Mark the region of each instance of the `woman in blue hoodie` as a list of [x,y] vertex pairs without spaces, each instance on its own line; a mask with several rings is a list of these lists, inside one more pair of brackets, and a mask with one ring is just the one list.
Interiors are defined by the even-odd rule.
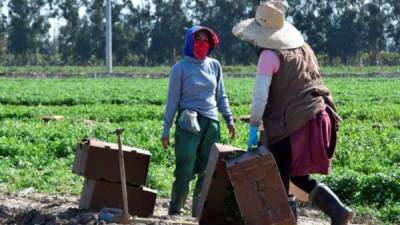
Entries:
[[176,63],[171,70],[169,78],[169,84],[168,97],[164,117],[164,127],[161,139],[164,148],[167,149],[169,144],[169,131],[172,125],[176,113],[178,112],[178,119],[184,110],[189,110],[197,113],[197,120],[201,130],[196,133],[185,130],[176,122],[175,141],[175,145],[176,167],[174,173],[175,179],[172,189],[169,211],[170,216],[180,214],[189,190],[189,183],[198,175],[193,197],[192,215],[195,216],[195,209],[199,197],[210,152],[212,145],[218,141],[220,136],[220,128],[218,120],[218,111],[222,113],[224,119],[228,127],[231,138],[235,138],[236,132],[227,96],[225,92],[221,65],[217,60],[207,57],[219,43],[218,37],[215,32],[209,28],[201,26],[195,26],[186,31],[184,51],[184,58]]

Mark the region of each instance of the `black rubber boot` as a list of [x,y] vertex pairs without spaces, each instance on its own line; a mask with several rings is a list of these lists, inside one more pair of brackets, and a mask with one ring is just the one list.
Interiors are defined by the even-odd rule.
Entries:
[[[181,208],[183,208],[186,201],[187,195],[187,193],[185,196],[181,196],[179,199],[178,197],[172,198],[176,200],[175,201],[171,201],[173,200],[171,199],[168,211],[168,215],[174,216],[183,214],[184,210]],[[175,194],[171,194],[172,196]]]
[[180,209],[176,209],[170,205],[168,209],[168,215],[173,216],[177,216],[182,214],[182,210]]
[[343,204],[339,199],[326,185],[322,184],[317,184],[315,188],[312,191],[309,196],[312,203],[316,205],[320,209],[331,218],[331,225],[347,225],[353,216],[352,210],[345,206]]

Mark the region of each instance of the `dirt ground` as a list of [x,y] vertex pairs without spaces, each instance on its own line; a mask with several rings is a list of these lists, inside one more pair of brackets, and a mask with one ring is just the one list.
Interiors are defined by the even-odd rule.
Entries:
[[[47,195],[35,193],[30,188],[15,194],[8,194],[0,192],[0,224],[9,225],[19,224],[34,225],[38,224],[49,225],[58,224],[62,225],[85,224],[100,225],[108,223],[98,220],[98,212],[90,212],[82,209],[78,209],[78,197],[65,195]],[[157,200],[153,218],[142,219],[137,217],[131,224],[144,225],[181,225],[198,224],[196,219],[188,216],[176,217],[167,216],[168,200],[159,198]],[[299,218],[298,225],[330,225],[328,221],[323,219],[319,211],[308,206],[299,206]]]

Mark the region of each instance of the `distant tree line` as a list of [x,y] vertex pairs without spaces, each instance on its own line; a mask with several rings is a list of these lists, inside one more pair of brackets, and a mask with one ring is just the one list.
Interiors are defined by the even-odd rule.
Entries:
[[[256,59],[255,48],[250,44],[239,40],[231,34],[231,29],[237,22],[254,16],[258,0],[158,0],[146,1],[137,7],[129,0],[113,0],[112,15],[113,39],[113,55],[114,65],[139,65],[143,66],[158,65],[169,65],[181,58],[185,30],[194,24],[206,25],[217,31],[222,42],[213,55],[226,64],[254,64]],[[104,64],[105,0],[10,0],[7,6],[8,16],[0,14],[0,65],[99,65]],[[321,62],[326,65],[400,65],[400,0],[288,0],[289,5],[288,18],[304,35],[309,44],[313,47]],[[64,25],[60,27],[58,35],[51,37],[50,18],[62,21]],[[0,7],[3,7],[4,1],[0,1]]]

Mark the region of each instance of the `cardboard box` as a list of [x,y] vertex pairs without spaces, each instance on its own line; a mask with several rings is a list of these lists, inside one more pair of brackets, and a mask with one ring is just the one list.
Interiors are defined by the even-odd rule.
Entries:
[[279,173],[272,155],[266,148],[258,148],[257,151],[248,152],[236,159],[231,160],[227,162],[227,169],[234,191],[245,225],[263,225],[267,224],[284,225],[294,225],[296,222],[289,206],[288,199],[281,180]]
[[[120,175],[120,171],[118,153],[118,145],[116,144],[104,142],[92,139],[88,140],[84,140],[78,144],[75,154],[75,158],[73,168],[73,172],[87,178],[104,180],[118,183],[121,182]],[[125,172],[126,176],[126,181],[128,184],[145,185],[146,183],[151,154],[148,151],[126,146],[123,146]]]
[[[123,209],[122,194],[122,189],[121,184],[117,183],[113,183],[105,181],[99,180],[85,179],[83,188],[81,193],[81,197],[79,203],[79,207],[92,210],[99,210],[103,208],[103,207]],[[157,193],[156,191],[149,189],[144,187],[138,186],[127,185],[128,204],[129,212],[132,216],[147,217],[151,216],[153,214]]]
[[226,208],[226,202],[229,201],[228,203],[234,208],[236,203],[235,197],[229,198],[231,185],[227,173],[225,163],[229,155],[236,154],[243,152],[243,150],[230,146],[218,144],[214,144],[211,151],[209,161],[207,166],[206,173],[201,193],[201,197],[196,208],[196,214],[199,219],[199,225],[230,225],[241,224],[240,212],[238,216],[232,215],[227,215]]

